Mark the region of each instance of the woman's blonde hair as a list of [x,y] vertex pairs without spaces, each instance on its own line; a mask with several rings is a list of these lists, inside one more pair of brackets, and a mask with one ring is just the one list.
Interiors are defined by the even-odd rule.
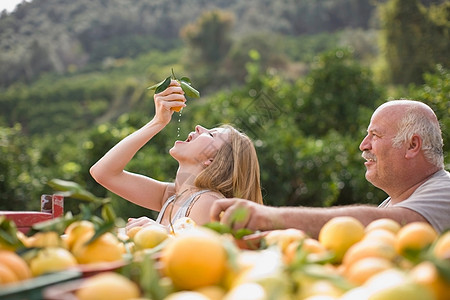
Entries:
[[248,136],[240,132],[230,125],[222,125],[221,128],[229,129],[229,139],[218,151],[211,164],[202,171],[196,178],[194,184],[199,188],[208,189],[222,193],[227,198],[231,198],[236,197],[250,200],[260,204],[263,204],[260,182],[260,172],[258,158],[252,141]]

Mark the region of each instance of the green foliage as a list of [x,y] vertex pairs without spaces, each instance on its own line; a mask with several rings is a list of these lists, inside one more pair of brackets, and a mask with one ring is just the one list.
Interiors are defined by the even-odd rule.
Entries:
[[[204,60],[217,61],[225,56],[230,46],[228,34],[239,36],[261,31],[277,34],[297,35],[318,33],[324,31],[331,32],[348,27],[367,29],[375,7],[368,1],[343,0],[335,1],[288,0],[274,1],[249,0],[245,1],[233,0],[228,1],[216,0],[199,3],[197,0],[135,0],[131,3],[123,0],[81,0],[75,1],[55,0],[50,2],[33,2],[21,4],[14,13],[0,15],[0,86],[5,87],[18,81],[31,82],[39,78],[41,74],[49,71],[64,74],[79,70],[90,68],[92,63],[101,64],[111,58],[135,57],[148,51],[165,51],[181,44],[179,38],[180,30],[197,19],[206,12],[220,10],[236,16],[233,32],[225,32],[220,19],[210,19],[211,23],[200,32],[194,31],[191,41],[195,40],[194,45],[206,50]],[[209,43],[213,40],[221,43]]]
[[[0,210],[10,210],[17,207],[28,207],[29,195],[35,188],[41,187],[36,182],[37,179],[32,175],[33,165],[32,156],[27,153],[33,151],[29,147],[27,139],[21,131],[21,126],[18,124],[10,128],[0,127],[0,197],[2,200],[0,204]],[[33,207],[39,207],[38,199]]]
[[181,36],[190,48],[190,56],[196,63],[209,64],[214,64],[220,62],[226,55],[231,45],[230,35],[230,31],[233,24],[233,15],[227,12],[219,11],[207,11],[194,23],[188,25],[182,29]]
[[[286,54],[289,49],[286,49],[285,42],[286,40],[283,36],[275,35],[265,32],[261,32],[259,33],[251,34],[236,40],[228,53],[224,63],[224,67],[229,74],[230,80],[234,80],[236,82],[242,82],[247,74],[246,70],[243,66],[255,59],[255,54],[260,65],[261,69],[265,70],[270,68],[277,69],[286,69],[288,62],[286,58]],[[294,56],[290,56],[294,59]]]
[[[358,203],[379,203],[386,195],[366,181],[359,146],[374,108],[385,100],[387,92],[373,80],[369,67],[377,52],[374,31],[337,30],[347,26],[367,26],[372,4],[352,0],[326,1],[228,1],[195,6],[191,0],[181,2],[135,0],[132,10],[120,0],[104,1],[79,0],[61,5],[26,3],[12,15],[0,17],[0,85],[5,87],[0,91],[0,175],[1,209],[37,210],[40,194],[52,192],[48,182],[53,178],[78,182],[95,195],[109,199],[119,217],[155,216],[155,213],[132,204],[104,189],[90,177],[89,168],[117,142],[146,123],[154,114],[153,93],[145,88],[158,81],[173,68],[180,74],[189,74],[203,96],[193,101],[189,99],[181,117],[174,113],[174,120],[146,146],[142,148],[127,166],[127,170],[165,181],[173,181],[178,163],[167,153],[176,139],[185,139],[198,123],[208,128],[229,122],[247,133],[254,141],[260,162],[264,201],[271,205],[301,205],[324,206]],[[433,63],[433,69],[424,76],[425,84],[390,88],[389,97],[421,99],[435,108],[443,127],[446,161],[449,157],[449,75],[445,63],[435,69],[435,62],[445,62],[442,58],[448,39],[436,39],[439,34],[448,34],[448,9],[429,8],[427,15],[419,5],[419,17],[427,27],[420,28],[417,41],[408,41],[414,34],[402,37],[402,46],[425,40],[436,46],[432,55],[407,61],[412,65],[427,61],[427,67],[407,72],[422,72]],[[231,27],[231,15],[208,12],[197,23],[195,18],[216,7],[234,13],[235,26]],[[190,34],[188,45],[182,45],[177,33],[187,24],[195,24],[185,31]],[[79,205],[69,198],[65,203],[66,211],[79,212]],[[415,29],[415,19],[403,18],[402,26]],[[361,12],[356,19],[347,18],[350,11]],[[42,38],[39,24],[50,30]],[[32,19],[34,15],[49,16],[37,22]],[[42,76],[42,72],[49,69],[57,72]],[[414,53],[430,54],[417,48]],[[29,80],[27,84],[20,83],[20,78]],[[396,68],[397,60],[388,65]],[[5,38],[14,33],[15,39]]]
[[450,51],[450,22],[449,18],[450,4],[448,1],[440,5],[439,8],[435,7],[428,9],[422,6],[418,0],[391,0],[381,6],[382,36],[382,45],[385,55],[385,59],[388,67],[387,74],[387,79],[394,84],[401,84],[406,85],[410,83],[423,83],[423,74],[427,72],[431,72],[436,64],[441,64],[446,68],[450,67],[450,59],[448,54]]
[[441,129],[443,134],[444,152],[445,156],[443,161],[447,162],[446,168],[449,169],[450,165],[449,161],[450,157],[450,78],[450,73],[448,69],[446,69],[440,65],[435,68],[435,72],[426,73],[424,76],[425,83],[422,85],[410,85],[408,94],[410,98],[420,100],[432,107],[440,121]]
[[332,33],[322,32],[317,34],[303,35],[296,37],[289,37],[285,38],[284,43],[285,50],[292,59],[296,61],[308,62],[312,62],[318,53],[324,52],[336,47],[339,41],[341,33]]
[[[377,101],[382,100],[382,94],[381,89],[374,84],[371,77],[371,73],[367,68],[363,68],[359,63],[352,59],[350,53],[343,49],[338,49],[323,54],[317,59],[315,68],[310,73],[301,87],[303,94],[292,110],[297,112],[296,124],[306,133],[319,137],[327,134],[330,129],[334,129],[343,134],[346,133],[354,136],[360,129],[360,124],[366,120],[368,116],[362,114],[364,109],[374,109],[377,105]],[[317,114],[318,111],[327,113]]]

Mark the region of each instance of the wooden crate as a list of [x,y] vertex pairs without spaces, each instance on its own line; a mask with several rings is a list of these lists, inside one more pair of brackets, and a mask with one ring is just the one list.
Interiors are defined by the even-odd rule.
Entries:
[[[51,286],[74,280],[81,278],[81,271],[75,270],[69,270],[58,272],[45,274],[38,277],[28,279],[18,283],[6,285],[0,288],[0,299],[17,300],[39,300],[46,299],[44,295],[45,289]],[[63,300],[62,298],[57,300]]]
[[0,215],[4,216],[8,219],[14,221],[19,231],[26,233],[30,230],[33,225],[40,222],[45,221],[62,216],[64,213],[64,196],[56,194],[51,195],[42,195],[41,200],[41,211],[0,211]]

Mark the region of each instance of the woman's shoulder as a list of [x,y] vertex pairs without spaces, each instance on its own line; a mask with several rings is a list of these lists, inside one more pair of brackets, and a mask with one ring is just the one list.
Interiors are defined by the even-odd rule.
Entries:
[[190,203],[188,209],[187,207],[186,216],[190,217],[195,220],[199,224],[204,224],[210,221],[210,217],[209,213],[212,205],[216,200],[226,198],[219,192],[207,190],[201,190],[202,192],[197,195]]
[[225,196],[221,193],[217,191],[202,189],[203,190],[198,190],[196,193],[198,198],[201,199],[211,199],[215,200],[225,198]]

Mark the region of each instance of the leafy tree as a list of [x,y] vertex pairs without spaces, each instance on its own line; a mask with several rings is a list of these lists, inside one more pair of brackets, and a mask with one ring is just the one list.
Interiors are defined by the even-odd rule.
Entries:
[[198,88],[205,92],[208,92],[215,89],[232,77],[227,74],[224,68],[223,62],[232,44],[230,33],[234,22],[234,17],[232,13],[219,10],[205,11],[195,22],[187,25],[181,29],[180,35],[187,46],[187,51],[184,62],[186,68],[190,70],[191,76],[195,81]]
[[[33,190],[37,188],[35,179],[31,175],[34,166],[32,156],[29,147],[27,138],[23,134],[21,130],[21,126],[18,124],[10,128],[0,127],[0,197],[2,200],[0,204],[0,210],[13,210],[22,207],[29,207],[29,203],[32,198],[31,195]],[[39,207],[39,198],[36,199],[34,207]]]
[[305,134],[320,137],[324,136],[332,129],[344,134],[354,135],[358,133],[360,129],[359,125],[366,120],[366,115],[362,113],[365,110],[374,108],[382,96],[382,91],[374,83],[371,77],[371,73],[368,69],[363,67],[351,57],[351,53],[344,49],[337,49],[323,54],[318,57],[315,68],[310,73],[304,82],[301,86],[303,93],[292,110],[297,112],[296,122],[298,127],[302,129]]
[[276,68],[274,69],[285,69],[288,63],[284,53],[283,45],[284,37],[272,35],[266,32],[262,32],[242,37],[234,42],[228,54],[224,63],[224,67],[229,75],[229,81],[242,82],[247,74],[246,69],[242,67],[253,60],[252,59],[251,55],[257,55],[261,70]]
[[450,170],[450,103],[449,99],[450,91],[450,71],[438,64],[434,72],[426,73],[424,76],[425,83],[422,85],[411,85],[409,88],[408,94],[410,98],[424,102],[432,107],[440,121],[441,129],[443,134],[444,150],[445,157],[444,161],[447,162],[446,168]]
[[[446,67],[450,66],[450,59],[448,54],[450,51],[450,45],[448,42],[450,38],[450,22],[449,18],[450,4],[448,2],[441,4],[439,10],[433,9],[427,9],[419,4],[419,0],[391,0],[381,6],[382,34],[382,43],[388,68],[389,81],[395,84],[423,83],[423,74],[432,71],[437,63],[439,63]],[[435,12],[430,15],[430,11]]]
[[234,18],[232,14],[224,11],[215,10],[206,12],[194,23],[188,24],[182,29],[180,34],[189,47],[191,59],[197,63],[214,65],[222,61],[225,56],[228,52],[231,45],[230,32]]

